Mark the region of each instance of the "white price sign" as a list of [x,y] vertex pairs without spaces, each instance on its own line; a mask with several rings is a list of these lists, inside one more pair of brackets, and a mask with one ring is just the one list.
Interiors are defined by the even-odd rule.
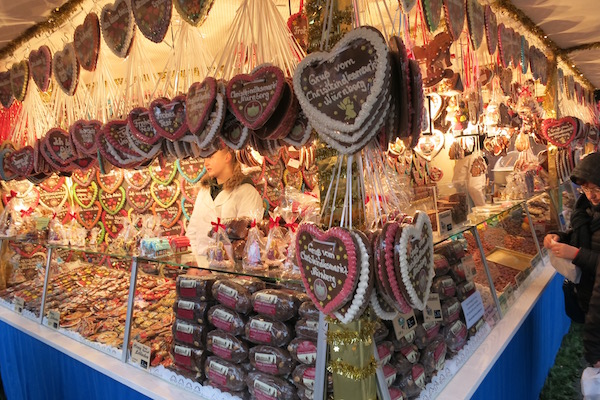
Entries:
[[151,352],[151,348],[136,341],[133,341],[132,349],[131,354],[131,361],[136,365],[138,365],[144,369],[148,369],[150,365]]
[[50,310],[47,317],[48,321],[48,326],[54,329],[58,329],[60,325],[60,312],[56,310]]
[[23,298],[15,296],[13,300],[14,308],[15,312],[22,314],[22,313],[24,309],[25,302]]

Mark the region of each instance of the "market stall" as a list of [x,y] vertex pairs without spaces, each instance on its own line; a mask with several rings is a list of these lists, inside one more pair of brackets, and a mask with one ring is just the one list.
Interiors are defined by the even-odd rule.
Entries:
[[[14,44],[10,69],[0,73],[0,174],[4,209],[0,215],[0,332],[0,363],[8,397],[107,398],[413,399],[482,397],[493,391],[499,398],[536,396],[569,322],[563,314],[561,277],[555,273],[541,244],[547,231],[565,228],[577,194],[569,180],[570,170],[600,139],[591,84],[512,8],[470,0],[414,1],[291,2],[282,8],[276,1],[117,1],[113,3],[69,2],[45,25],[49,38],[22,38]],[[215,160],[221,157],[232,168],[224,181]]]

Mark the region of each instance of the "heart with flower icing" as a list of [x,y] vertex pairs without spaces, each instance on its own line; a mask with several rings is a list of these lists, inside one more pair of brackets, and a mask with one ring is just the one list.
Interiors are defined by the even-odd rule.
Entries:
[[175,96],[171,101],[161,98],[153,100],[149,108],[149,115],[152,125],[159,135],[169,140],[174,141],[179,139],[185,135],[188,131],[188,126],[186,120],[186,99],[185,95]]
[[74,170],[71,176],[72,180],[80,186],[84,187],[88,186],[93,182],[96,175],[96,167],[92,167],[84,170]]
[[110,193],[106,192],[102,189],[99,190],[98,198],[101,205],[104,210],[111,215],[117,214],[123,207],[125,203],[126,199],[125,191],[123,187],[119,187],[116,191]]
[[542,132],[549,142],[559,147],[567,147],[575,138],[577,134],[577,121],[572,117],[565,117],[558,120],[551,119],[547,119],[542,122]]
[[342,228],[334,227],[324,232],[315,225],[308,223],[302,223],[299,228],[296,237],[296,255],[304,286],[309,296],[318,309],[325,314],[329,315],[340,309],[352,298],[358,282],[357,265],[358,252],[351,232]]
[[154,203],[153,198],[151,194],[150,188],[136,189],[130,187],[126,192],[127,201],[133,210],[138,213],[142,213],[149,209]]
[[155,181],[150,184],[151,195],[158,205],[163,208],[167,208],[171,206],[177,199],[179,195],[180,191],[180,185],[178,181],[172,181],[169,185],[164,185]]
[[117,57],[124,58],[128,55],[131,49],[135,32],[134,17],[127,0],[116,0],[114,4],[107,4],[103,7],[100,18],[102,33],[105,42],[109,48]]
[[8,169],[18,176],[25,178],[29,176],[33,172],[34,162],[34,149],[30,146],[26,146],[22,148],[14,151],[5,156],[4,163],[4,168]]
[[125,180],[130,188],[140,190],[144,188],[149,184],[151,180],[151,176],[147,171],[143,170],[134,170],[130,171],[125,171],[124,176]]
[[67,132],[59,128],[53,128],[47,132],[45,137],[46,147],[50,154],[42,153],[48,162],[57,162],[60,164],[69,164],[77,158],[77,155]]
[[215,0],[173,0],[173,3],[180,16],[188,23],[193,26],[199,26],[204,22]]
[[101,189],[105,192],[111,193],[117,190],[121,185],[123,181],[124,177],[123,171],[120,169],[114,169],[106,174],[102,174],[99,169],[96,173],[96,178],[99,185]]
[[113,215],[103,210],[101,218],[105,229],[110,238],[116,238],[121,231],[124,227],[128,217],[126,211],[123,209]]
[[154,203],[153,208],[153,214],[159,218],[161,226],[167,229],[171,228],[178,222],[182,212],[181,206],[178,202],[174,202],[173,204],[168,207],[164,208],[160,207],[158,203]]
[[14,64],[10,70],[11,85],[15,99],[23,101],[27,92],[29,82],[30,74],[30,70],[29,61],[26,59]]
[[177,169],[182,177],[188,182],[192,184],[196,183],[203,177],[206,171],[204,164],[204,160],[199,158],[188,158],[186,159],[178,159],[176,162]]
[[73,96],[77,88],[79,80],[80,66],[74,51],[73,43],[67,43],[64,47],[62,51],[55,52],[52,64],[54,78],[60,88],[69,96]]
[[95,182],[91,182],[90,186],[81,186],[74,182],[72,189],[73,193],[73,197],[76,203],[80,205],[82,208],[86,209],[92,206],[96,201],[98,193],[98,188]]
[[48,46],[42,45],[39,49],[30,51],[29,62],[31,77],[38,87],[40,91],[44,92],[48,90],[50,84],[52,68],[52,55]]
[[92,12],[87,14],[82,24],[75,28],[73,39],[75,54],[82,68],[88,71],[94,71],[96,67],[97,62],[100,49],[100,23],[97,14]]
[[164,38],[168,30],[170,24],[172,11],[172,0],[132,0],[131,3],[133,13],[137,26],[145,37],[155,43],[160,43]]
[[153,181],[163,185],[167,185],[172,182],[177,172],[177,170],[174,163],[166,163],[162,166],[156,165],[151,165],[148,170]]
[[97,143],[96,138],[101,130],[102,128],[102,122],[95,120],[79,120],[72,124],[69,130],[72,142],[80,153],[92,156],[95,156],[97,151]]
[[89,207],[85,209],[81,209],[76,211],[75,215],[78,222],[84,227],[89,230],[93,228],[100,220],[102,212],[102,208],[99,202],[97,200]]
[[54,210],[60,209],[64,205],[68,198],[68,190],[66,186],[67,185],[63,185],[52,191],[47,191],[41,188],[40,189],[40,203],[49,209]]

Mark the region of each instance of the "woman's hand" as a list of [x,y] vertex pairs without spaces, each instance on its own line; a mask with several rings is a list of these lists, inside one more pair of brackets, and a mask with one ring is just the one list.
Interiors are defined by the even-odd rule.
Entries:
[[575,247],[561,243],[555,242],[551,245],[550,249],[555,256],[558,257],[569,259],[571,260],[575,258],[577,254],[579,249]]
[[550,250],[553,244],[559,241],[560,237],[556,234],[549,234],[545,236],[543,243],[544,247]]

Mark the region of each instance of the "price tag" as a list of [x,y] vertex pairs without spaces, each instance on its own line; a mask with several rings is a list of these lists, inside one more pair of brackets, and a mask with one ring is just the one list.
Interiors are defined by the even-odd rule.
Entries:
[[453,224],[451,210],[445,210],[447,211],[440,212],[438,215],[440,230],[440,234],[445,234],[453,230]]
[[465,276],[468,281],[473,281],[473,279],[477,273],[476,265],[473,259],[473,255],[466,255],[461,261],[462,267],[465,274]]
[[483,317],[484,313],[484,306],[480,292],[476,291],[475,293],[470,296],[464,301],[461,304],[466,321],[467,329],[471,328],[477,321]]
[[442,314],[442,310],[440,301],[438,293],[431,293],[427,302],[426,307],[423,313],[424,322],[437,322],[443,320]]
[[14,310],[21,315],[24,309],[25,302],[23,298],[15,296],[13,300]]
[[411,312],[407,314],[400,314],[392,321],[397,340],[399,340],[408,335],[413,331],[414,331],[417,325],[417,321],[413,310]]
[[58,329],[60,325],[60,312],[56,310],[50,310],[47,317],[48,321],[48,326],[54,329]]
[[136,365],[138,365],[144,369],[148,369],[150,364],[151,352],[151,348],[136,341],[133,341],[131,356],[131,361]]

